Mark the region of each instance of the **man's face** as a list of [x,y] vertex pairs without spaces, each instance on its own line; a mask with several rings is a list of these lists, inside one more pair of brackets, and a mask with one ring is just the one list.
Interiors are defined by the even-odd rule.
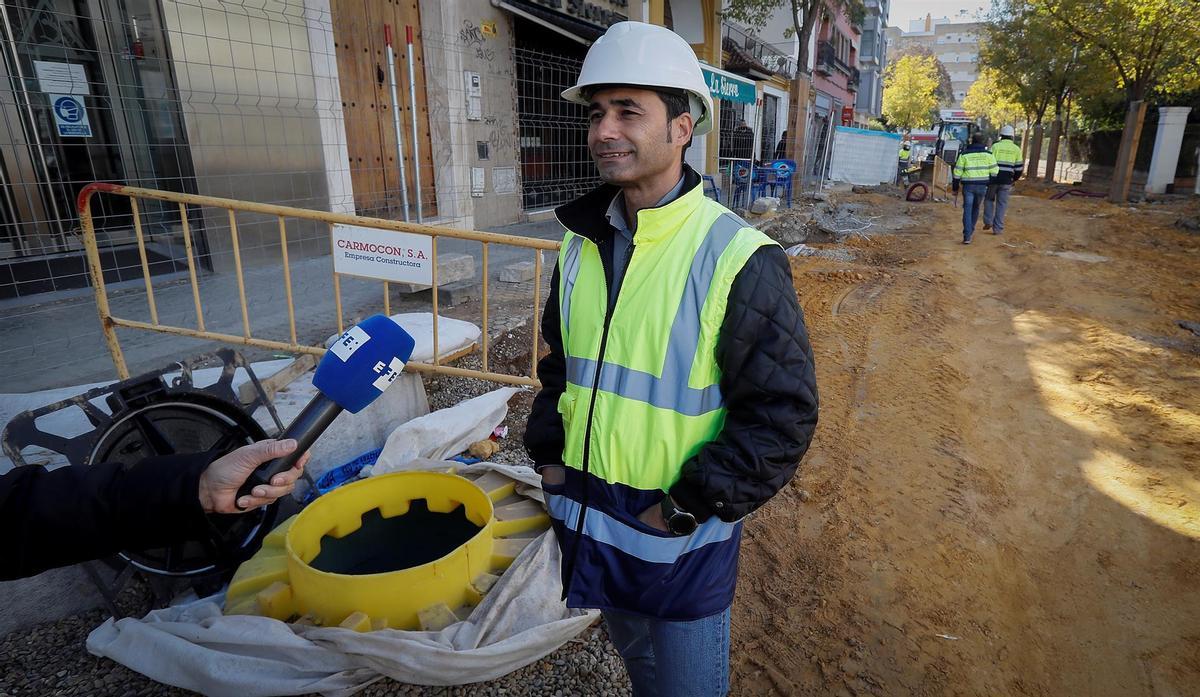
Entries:
[[685,113],[668,123],[666,107],[661,98],[654,91],[629,87],[615,87],[599,91],[590,98],[588,145],[602,180],[609,184],[626,185],[648,180],[677,165],[681,160],[681,150],[691,135],[691,117]]

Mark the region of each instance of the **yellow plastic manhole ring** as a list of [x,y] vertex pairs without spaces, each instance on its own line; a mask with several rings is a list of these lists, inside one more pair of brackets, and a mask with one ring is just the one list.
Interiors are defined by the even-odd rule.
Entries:
[[[550,520],[538,502],[514,496],[515,481],[492,471],[473,481],[449,472],[420,471],[386,474],[346,485],[317,498],[306,509],[281,524],[265,538],[261,550],[237,569],[226,594],[225,614],[253,614],[326,626],[341,626],[362,631],[385,628],[439,630],[467,615],[534,536],[509,537],[546,530]],[[409,513],[412,502],[423,499],[431,513],[451,513],[463,505],[466,518],[480,529],[467,541],[436,560],[408,568],[380,573],[346,574],[321,571],[310,565],[320,552],[322,537],[344,538],[363,527],[363,516],[377,510],[384,520]]]

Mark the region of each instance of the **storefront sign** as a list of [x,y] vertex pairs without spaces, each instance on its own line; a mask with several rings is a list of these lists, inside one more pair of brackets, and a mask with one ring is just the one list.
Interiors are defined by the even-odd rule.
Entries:
[[432,238],[424,235],[396,232],[343,224],[334,224],[332,232],[334,267],[336,273],[397,282],[402,282],[428,286],[432,285]]
[[533,4],[549,9],[595,26],[604,29],[618,22],[627,20],[628,0],[527,0]]
[[79,64],[51,61],[38,61],[33,61],[39,84],[39,89],[46,93],[77,95],[87,95],[91,93],[84,66]]
[[716,72],[706,67],[701,66],[704,77],[710,89],[710,93],[714,99],[718,99],[749,104],[755,103],[757,96],[755,84],[749,81],[739,79],[726,74]]
[[93,136],[85,105],[83,101],[83,97],[75,95],[50,94],[49,97],[59,137],[76,137],[89,138]]

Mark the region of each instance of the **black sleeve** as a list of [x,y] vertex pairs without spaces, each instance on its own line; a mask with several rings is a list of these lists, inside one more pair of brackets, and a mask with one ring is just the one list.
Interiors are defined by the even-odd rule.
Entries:
[[549,353],[538,362],[538,376],[543,386],[533,401],[524,439],[525,447],[536,468],[546,465],[562,463],[565,435],[561,415],[558,410],[558,401],[565,388],[565,355],[562,343],[558,300],[559,270],[557,264],[553,273],[544,313],[541,322],[541,335],[549,347]]
[[51,568],[107,556],[122,550],[150,547],[204,535],[209,527],[198,496],[200,475],[214,457],[210,453],[147,459],[128,469],[120,463],[106,463],[90,466],[65,466],[51,471],[39,466],[21,466],[0,477],[0,526],[9,541],[0,557],[0,581],[29,576]]
[[713,515],[731,522],[746,516],[769,500],[792,478],[813,437],[818,415],[818,398],[812,351],[786,256],[778,246],[763,247],[752,256],[733,283],[717,347],[717,360],[723,374],[720,382],[727,409],[725,424],[716,439],[704,445],[696,456],[684,464],[681,478],[669,491],[678,505],[704,521]]

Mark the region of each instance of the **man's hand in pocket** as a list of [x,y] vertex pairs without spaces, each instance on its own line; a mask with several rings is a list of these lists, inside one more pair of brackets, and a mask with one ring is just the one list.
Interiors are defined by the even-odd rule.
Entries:
[[543,487],[548,486],[558,486],[565,484],[565,466],[561,465],[547,465],[540,469]]

